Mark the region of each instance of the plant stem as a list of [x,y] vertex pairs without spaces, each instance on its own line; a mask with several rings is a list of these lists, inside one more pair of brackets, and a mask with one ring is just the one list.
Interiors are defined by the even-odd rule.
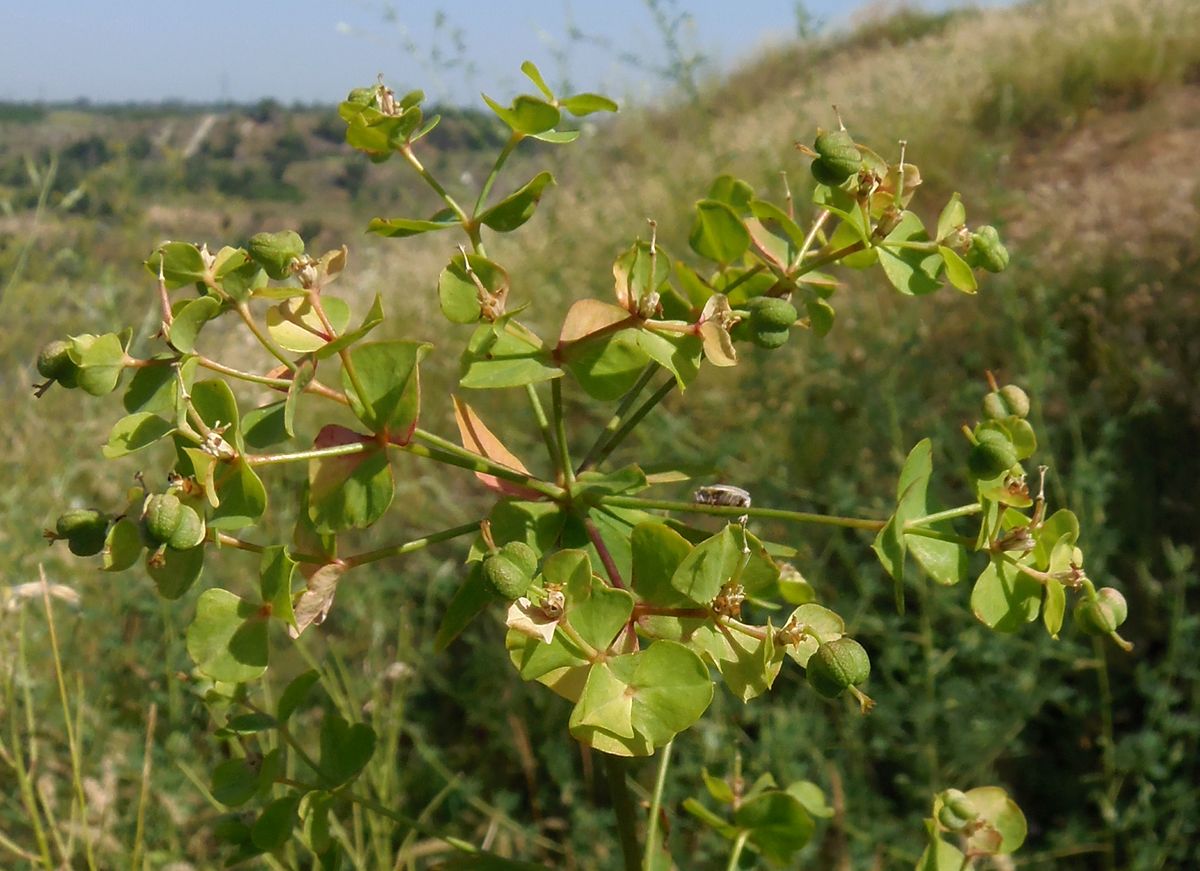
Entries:
[[639,871],[639,853],[634,807],[626,776],[625,759],[608,754],[601,753],[609,786],[611,801],[616,814],[625,871]]
[[379,446],[374,441],[365,441],[289,453],[254,455],[243,455],[243,460],[249,465],[254,467],[304,461],[322,458],[352,455],[375,449]]
[[619,429],[624,417],[642,391],[661,367],[657,362],[650,362],[639,378],[621,399],[615,412],[588,451],[577,470],[577,474],[581,473],[595,464],[597,454],[603,447],[606,441]]
[[569,487],[575,483],[575,476],[567,441],[561,383],[562,379],[555,379],[551,382],[552,400],[552,410],[560,455],[559,465],[566,486]]
[[135,871],[140,871],[143,865],[143,846],[145,815],[149,797],[154,745],[154,735],[157,718],[157,704],[151,703],[148,714],[140,792],[137,806],[134,842],[130,866]]
[[[261,554],[267,547],[244,540],[209,528],[206,532],[206,540],[213,542],[222,547],[229,547],[247,552]],[[305,553],[288,551],[288,556],[294,561],[320,565],[329,562],[328,557]]]
[[654,853],[658,848],[659,817],[666,776],[669,765],[673,743],[673,738],[661,750],[658,768],[647,819],[647,830],[643,861],[643,871],[649,871],[653,866]]
[[593,520],[587,516],[583,516],[583,522],[589,539],[595,548],[604,566],[613,587],[621,589],[625,586],[621,577],[619,570],[598,529]]
[[735,841],[726,867],[726,871],[733,871],[737,868],[739,859],[749,835],[749,830],[742,830]]
[[196,363],[203,367],[235,379],[264,385],[280,389],[287,390],[291,383],[290,379],[274,378],[269,376],[259,375],[230,367],[210,358],[200,355],[195,355]]
[[[796,265],[802,264],[813,244],[821,228],[832,213],[827,209],[822,209],[814,221],[802,244],[801,248],[796,257],[794,263]],[[789,269],[792,268],[793,264],[789,264]]]
[[597,453],[592,465],[597,465],[604,461],[653,408],[675,389],[677,383],[676,378],[672,377],[661,386],[635,411],[629,417]]
[[483,210],[491,190],[503,166],[518,144],[523,139],[524,135],[514,131],[502,149],[486,179],[474,206],[473,213],[476,219]]
[[[348,349],[343,347],[337,351],[346,374],[360,402],[365,407],[368,403],[367,396]],[[313,310],[318,316],[328,336],[328,340],[332,341],[337,338],[337,334],[323,306],[318,290],[310,288],[306,298]]]
[[[409,828],[427,837],[438,840],[462,852],[479,854],[483,852],[469,843],[441,833],[417,820],[399,813],[374,800],[361,796],[344,789],[339,789],[337,794],[351,802]],[[276,778],[276,783],[308,792],[319,792],[328,790],[325,786],[289,778]]]
[[422,444],[407,444],[399,449],[420,456],[425,456],[441,462],[484,473],[522,485],[555,500],[562,500],[567,494],[562,488],[539,479],[525,472],[515,470],[459,446],[452,442],[417,427],[414,431],[413,440]]
[[241,302],[236,305],[236,310],[247,327],[263,347],[289,370],[294,373],[297,367],[274,342],[259,326],[255,321],[247,303]]
[[401,544],[387,546],[344,558],[342,562],[349,568],[413,552],[434,544],[479,531],[480,521],[465,524],[430,534],[424,537],[408,541]]
[[887,521],[766,508],[707,505],[690,502],[645,499],[618,495],[600,495],[599,500],[602,505],[631,508],[664,510],[736,518],[744,515],[795,522],[872,531],[878,531],[886,525]]
[[473,222],[466,212],[423,165],[413,152],[410,145],[406,144],[400,148],[399,152],[420,177],[437,193],[458,218],[470,235]]
[[94,871],[96,865],[92,841],[88,831],[87,818],[88,805],[82,782],[81,771],[82,764],[79,746],[71,715],[69,698],[64,677],[55,621],[49,593],[49,585],[43,568],[39,563],[39,575],[55,674],[64,720],[64,727],[71,761],[72,779],[76,801],[78,805],[87,866]]
[[560,455],[551,427],[544,408],[533,384],[526,384],[526,391],[536,422],[546,447],[551,464],[557,466]]
[[978,503],[972,503],[912,519],[905,524],[905,530],[910,531],[915,527],[928,526],[943,521],[977,514],[982,511],[982,505]]
[[844,257],[862,250],[866,247],[866,243],[860,240],[835,251],[818,257],[806,264],[802,264],[790,277],[794,278],[800,276],[843,258]]

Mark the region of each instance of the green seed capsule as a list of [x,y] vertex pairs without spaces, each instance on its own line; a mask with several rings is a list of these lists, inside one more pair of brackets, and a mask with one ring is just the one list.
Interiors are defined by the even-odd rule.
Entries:
[[143,525],[148,537],[156,544],[165,544],[169,542],[182,521],[184,507],[177,496],[171,493],[153,495],[147,498],[143,511]]
[[998,390],[990,392],[986,395],[983,401],[983,408],[985,417],[995,420],[1014,416],[1024,419],[1030,411],[1030,399],[1023,389],[1015,385],[1007,385]]
[[986,270],[995,273],[1003,271],[1009,263],[1009,253],[1001,241],[998,232],[993,226],[983,225],[971,235],[971,245],[965,256],[966,261],[973,267],[981,267]]
[[500,598],[510,601],[518,598],[526,593],[532,581],[532,575],[526,572],[524,568],[502,554],[498,553],[485,558],[483,565],[483,579],[488,588]]
[[78,556],[91,556],[100,552],[104,546],[108,525],[108,516],[96,509],[74,509],[66,512],[57,519],[55,531],[57,538],[67,540],[69,551]]
[[512,562],[528,575],[532,577],[536,571],[538,562],[537,555],[531,547],[522,541],[511,541],[499,547],[499,554]]
[[820,156],[814,162],[812,171],[817,180],[827,184],[840,184],[852,175],[858,172],[862,163],[862,154],[847,131],[843,130],[825,131],[819,129],[812,149]]
[[1106,612],[1114,624],[1114,628],[1120,627],[1126,620],[1128,615],[1128,606],[1124,595],[1114,588],[1104,587],[1097,592],[1098,600],[1101,606]]
[[948,789],[941,794],[942,805],[938,814],[938,821],[946,828],[951,831],[960,831],[972,822],[978,818],[978,811],[965,793],[956,789]]
[[980,432],[977,437],[979,441],[972,449],[968,457],[968,468],[974,477],[985,480],[994,478],[1014,466],[1018,461],[1015,449],[1009,439],[1000,431],[987,429]]
[[808,681],[811,687],[822,696],[833,698],[849,687],[858,685],[866,680],[870,672],[869,656],[859,643],[850,638],[843,637],[820,645],[810,658],[806,668]]
[[259,233],[248,239],[247,252],[267,273],[273,279],[283,279],[290,275],[292,261],[304,254],[305,248],[303,240],[295,231],[286,230],[278,233]]
[[74,386],[75,378],[78,371],[78,366],[70,357],[71,342],[63,340],[55,340],[45,345],[41,350],[38,356],[36,365],[38,373],[48,379],[61,382],[65,380],[71,382],[63,386]]
[[195,509],[187,505],[182,505],[177,526],[167,540],[168,547],[175,550],[188,550],[199,545],[204,540],[206,529],[204,519]]

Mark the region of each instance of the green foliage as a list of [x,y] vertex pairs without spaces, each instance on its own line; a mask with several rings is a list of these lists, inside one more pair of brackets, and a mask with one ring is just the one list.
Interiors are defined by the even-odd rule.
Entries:
[[[933,492],[940,494],[947,492],[947,487],[952,486],[958,486],[961,481],[961,469],[968,450],[954,451],[949,445],[949,439],[938,439],[937,444],[938,448],[937,457],[940,462],[940,468],[938,468],[938,476],[935,482]],[[777,488],[774,484],[766,491],[768,495],[766,499],[761,499],[757,486],[755,489],[755,494],[756,500],[766,501],[766,504],[778,504],[780,494],[787,492],[788,481],[790,481],[792,486],[796,485],[796,480],[803,480],[798,469],[791,470],[782,470],[782,476],[785,479],[780,481]],[[886,480],[890,475],[887,474],[887,465],[882,463],[878,462],[878,451],[873,448],[869,451],[864,452],[864,483],[880,479]],[[941,242],[937,249],[946,264],[946,275],[949,281],[953,283],[955,287],[962,289],[960,281],[955,281],[952,268],[953,261],[952,257],[961,257],[958,249],[946,244],[942,244],[944,234],[939,226],[936,235],[936,241]],[[332,634],[338,630],[337,620],[344,619],[348,619],[349,609],[353,607],[353,603],[357,596],[351,596],[344,590],[342,595],[336,606],[332,612],[332,618],[330,619],[335,621],[325,630]],[[805,575],[814,578],[815,590],[822,595],[822,600],[828,603],[834,603],[830,596],[830,588],[834,585],[821,576],[821,571],[813,572],[811,565],[805,564]],[[959,648],[958,659],[955,659],[954,666],[941,674],[946,674],[959,672],[960,664],[966,673],[970,673],[974,664],[971,659],[971,649],[969,644],[964,647],[959,643]],[[753,355],[748,358],[740,361],[740,367],[737,373],[754,378],[759,377],[764,373],[768,378],[772,377],[772,372],[764,370],[760,370],[760,365]],[[523,280],[522,270],[515,268],[514,263],[510,258],[509,252],[497,247],[493,255],[502,260],[506,265],[513,266],[512,273],[520,279],[516,287],[521,289],[522,296],[533,295],[523,288],[528,286],[527,282]],[[754,729],[757,735],[758,724],[762,721],[757,717],[764,716],[769,716],[769,714],[759,714],[763,708],[774,708],[774,703],[771,705],[755,705],[754,709],[754,713],[746,715],[746,719],[742,719],[742,715],[738,714],[734,714],[737,718],[738,725],[742,725],[742,723],[749,723],[748,728]],[[516,434],[511,434],[508,430],[504,430],[505,440],[510,440],[515,450],[523,456],[528,456],[527,451],[530,439],[520,440],[520,435]],[[569,371],[568,378],[572,377],[570,371],[565,367],[561,365],[556,366],[556,361],[553,360],[552,354],[546,354],[545,350],[553,343],[553,339],[549,342],[542,343],[547,348],[542,348],[539,353],[542,355],[538,359],[541,364],[548,368],[558,368],[559,371]],[[1052,388],[1036,378],[1031,378],[1027,383],[1037,387],[1036,395],[1044,402],[1049,402],[1052,395]],[[818,402],[828,402],[830,395],[822,396],[812,397],[807,388],[797,388],[797,402],[803,402],[802,397],[808,397],[814,408],[814,414],[818,414],[816,409]],[[790,240],[785,241],[781,239],[778,248],[773,248],[773,251],[781,251],[785,263],[788,256],[788,247],[792,246],[792,255],[798,249],[800,242],[803,242],[803,232],[798,240],[794,241]],[[711,431],[714,425],[712,421],[721,420],[714,415],[710,416],[703,412],[697,413],[697,419],[700,425],[696,426],[696,430],[701,431]],[[886,732],[888,727],[882,724],[877,726],[873,723],[867,726],[857,726],[852,723],[849,727],[851,734],[847,739],[852,747],[853,741],[857,739],[854,733],[858,729],[870,728],[875,734]],[[486,649],[485,644],[478,644],[480,638],[487,638],[487,621],[480,621],[485,625],[472,630],[472,635],[470,635],[470,643],[479,645],[475,650],[482,650]],[[337,364],[337,360],[331,360],[329,364],[325,364],[327,372],[321,373],[325,384],[337,384],[337,373],[335,372]],[[963,530],[955,528],[965,522],[960,519],[952,519],[952,521],[948,521],[938,524],[938,528],[945,533],[958,535]],[[814,311],[814,307],[822,304],[829,305],[824,299],[818,298],[814,293],[814,298],[804,300],[805,306],[799,306],[797,301],[797,306],[800,311],[811,316],[811,312]],[[714,716],[708,716],[708,722],[712,722],[715,716],[721,719],[730,719],[730,715],[735,710],[740,710],[740,707],[736,708],[727,708],[722,710],[720,706],[720,698],[714,704]],[[907,540],[908,546],[907,553],[914,553],[914,548],[911,543],[916,540],[938,542],[936,537],[920,535],[902,534],[900,540]],[[910,572],[906,581],[908,596],[912,597],[917,595],[922,579]],[[431,596],[438,596],[433,601],[444,602],[449,595],[449,590],[445,588],[448,581],[444,576],[439,576],[442,589],[438,590],[431,590]],[[1086,525],[1091,530],[1093,535],[1097,533],[1098,525],[1096,514],[1090,512],[1080,511],[1080,517],[1084,518]],[[696,392],[690,392],[689,397],[689,403],[694,402],[704,403],[704,398],[708,393],[708,378],[704,379],[704,390]],[[888,637],[900,637],[891,629],[881,629],[880,624],[877,624],[868,631],[871,636],[879,637],[885,635]],[[841,500],[841,505],[846,505],[846,492],[839,489],[837,484],[829,488],[834,492],[830,497],[830,504],[835,505],[835,500]],[[247,429],[251,413],[247,412],[241,415],[241,421],[240,430],[244,430],[244,440],[247,445],[251,443],[250,434]],[[1043,433],[1043,424],[1038,418],[1038,413],[1034,411],[1034,419],[1037,423],[1039,435],[1044,435],[1042,439],[1047,446],[1056,444],[1051,435]],[[900,418],[901,424],[905,421],[909,421],[917,417],[919,413],[913,411],[913,407],[909,406],[900,408]],[[956,554],[961,555],[962,560],[965,563],[972,542],[963,543],[959,542],[955,542]],[[308,430],[308,426],[311,426],[311,421],[306,421],[305,416],[304,409],[301,410],[300,420],[299,425],[302,439],[305,433],[311,434],[311,430]],[[146,451],[138,454],[135,462],[143,463],[148,465],[156,463],[151,457],[151,450]],[[754,280],[746,280],[739,284],[731,290],[730,296],[749,289],[755,281]],[[1045,588],[1045,599],[1042,610],[1044,614],[1049,609],[1051,596],[1051,590],[1058,589],[1062,589],[1062,587],[1054,587],[1050,586]],[[300,394],[297,401],[293,404],[293,408],[301,405],[307,408],[307,405],[314,397]],[[878,404],[871,403],[871,411],[880,415],[881,420],[887,417],[887,410]],[[946,572],[946,576],[955,579],[966,576],[966,570],[953,569]],[[862,618],[862,614],[868,614],[868,619],[872,619],[870,612],[859,612],[858,614],[851,612],[847,612],[846,615],[847,620],[855,621]],[[239,558],[241,554],[230,551],[221,558],[228,560],[231,568],[233,565],[233,561]],[[816,435],[816,443],[810,448],[817,456],[821,456],[821,439],[820,435]],[[132,372],[133,376],[139,376],[144,373],[152,371],[155,367],[149,366],[137,368]],[[497,704],[493,704],[490,710],[494,720],[500,722],[500,717],[496,716],[497,710],[502,711],[506,709]],[[858,583],[862,584],[862,587],[870,589],[872,583],[874,583],[874,579],[868,575]],[[829,546],[834,553],[845,553],[845,545],[838,539],[838,546]],[[217,325],[212,328],[210,342],[216,342],[216,336],[220,335],[221,326]],[[163,417],[164,424],[172,424],[174,416],[173,414],[164,410]],[[263,528],[265,535],[276,535],[276,530],[271,528],[268,517],[268,522]],[[805,350],[809,350],[808,338],[801,332],[804,328],[803,324],[798,326],[798,334],[804,336],[805,346]],[[682,235],[676,233],[676,240],[671,245],[680,245],[680,250],[685,250],[686,247],[678,240],[682,239]],[[733,310],[749,311],[749,307],[744,307],[736,302],[732,302],[732,306]],[[534,318],[533,323],[536,326],[540,326],[535,314],[524,314],[520,319]],[[287,450],[294,450],[297,445],[293,444],[286,447],[280,446],[274,447],[274,450],[280,451]],[[914,424],[918,429],[924,427],[928,426],[928,413],[919,424]],[[270,480],[268,474],[275,470],[269,469],[259,469],[259,473],[264,475],[264,480]],[[666,298],[668,306],[664,306],[665,310],[670,311],[670,306],[674,301],[671,294],[667,294]],[[351,710],[345,715],[352,720],[359,716],[358,711]],[[1092,571],[1097,571],[1101,568],[1099,564],[1090,562],[1087,567]],[[886,625],[890,627],[903,625],[889,617]],[[253,446],[253,450],[265,450],[273,446],[270,444]],[[696,377],[694,373],[689,376],[684,376],[685,383],[693,383]],[[793,679],[795,675],[785,670],[783,673],[785,681]],[[1050,542],[1046,547],[1049,551],[1046,556],[1049,560],[1050,554],[1054,549],[1054,542]],[[1066,456],[1062,451],[1062,441],[1058,441],[1057,446],[1058,455],[1062,456]],[[716,651],[713,655],[715,661],[727,661],[721,659],[721,655],[720,651]],[[360,569],[356,569],[351,577],[356,579],[359,571],[368,571],[365,566]],[[451,651],[450,656],[463,656],[461,648],[456,651]],[[282,505],[286,505],[286,501],[272,499],[272,504]],[[742,324],[737,324],[729,331],[735,335]],[[755,518],[756,530],[759,523],[767,524],[766,519],[761,519]],[[868,364],[865,370],[877,372],[877,368],[873,365]],[[994,295],[987,302],[982,302],[985,306],[997,301]],[[742,470],[746,467],[740,467],[736,466],[739,470],[737,475],[743,475],[750,474]],[[562,776],[562,763],[559,763],[559,768],[554,776]],[[702,540],[702,536],[691,535],[691,541],[695,541]],[[748,391],[750,397],[755,396],[755,388],[750,387]],[[1005,535],[1011,530],[1018,528],[1014,525],[1010,525],[1004,532]],[[791,693],[803,699],[806,696],[804,692]],[[949,562],[949,566],[956,566],[960,560],[956,559]],[[1020,641],[1022,653],[1026,652],[1025,641]],[[494,424],[497,418],[493,418],[492,414],[488,414],[488,420]],[[731,453],[721,453],[719,450],[715,455],[728,457]],[[752,451],[751,443],[743,443],[742,446]],[[776,745],[775,758],[782,758],[778,750],[778,745]],[[837,741],[826,741],[826,746],[834,746]],[[285,797],[272,799],[272,804],[287,798]],[[1042,645],[1038,645],[1037,650],[1039,651],[1038,655],[1042,655],[1043,648]],[[550,708],[541,708],[538,710],[550,710],[552,714],[554,710],[552,703]],[[525,700],[529,696],[516,696],[522,701],[517,703],[519,704]],[[522,178],[528,178],[533,173],[522,173]],[[132,353],[141,356],[143,355],[139,348]],[[414,523],[419,525],[421,521],[421,517],[416,517]],[[755,232],[756,228],[751,227],[750,232],[756,239]],[[724,281],[735,281],[737,276],[732,276]],[[865,442],[866,437],[861,437],[856,433],[853,438],[856,439],[862,438]],[[784,539],[796,546],[797,541],[790,539]],[[941,462],[946,460],[955,455],[953,462]],[[704,729],[698,729],[690,734],[702,733]],[[841,597],[843,603],[850,595],[847,594]],[[833,300],[835,304],[839,304],[841,296]],[[868,348],[869,354],[874,354],[876,349]],[[546,746],[539,741],[534,745],[539,747]],[[950,628],[943,623],[940,631]],[[600,564],[595,562],[595,557],[593,557],[593,565],[598,566],[598,572]],[[882,673],[890,675],[895,674],[895,669],[892,671]],[[397,477],[396,480],[401,481],[401,486],[404,486],[402,477]],[[718,692],[719,697],[727,697],[725,693]],[[431,214],[427,211],[419,211],[418,214]],[[312,554],[316,555],[320,552],[313,548]],[[571,401],[570,388],[568,389],[568,400]],[[701,404],[700,409],[707,409],[706,404]],[[1057,499],[1063,499],[1062,494],[1056,494]],[[302,583],[302,579],[298,572],[298,583]],[[553,734],[553,732],[547,732],[543,731],[541,735]],[[221,575],[212,575],[213,578],[221,579]],[[683,222],[682,229],[686,231],[686,222]],[[396,499],[397,506],[401,504],[401,499]],[[572,282],[571,287],[578,287],[577,283]],[[684,452],[691,450],[690,447],[684,447]],[[1042,549],[1042,543],[1038,542],[1038,549]],[[112,505],[109,500],[105,502],[106,506]],[[271,672],[275,671],[276,665],[272,665]],[[344,618],[340,617],[340,612],[347,615]],[[994,316],[999,317],[996,311],[992,310]],[[912,647],[905,647],[911,654]],[[451,226],[457,226],[457,223],[451,221]],[[966,403],[960,403],[958,407],[964,407]],[[1094,557],[1090,548],[1090,560]],[[1122,572],[1124,576],[1129,577],[1128,572]],[[904,791],[904,786],[900,785],[900,792]],[[1025,804],[1025,798],[1022,794],[1022,804]],[[567,176],[560,174],[560,178],[569,178]],[[478,715],[481,717],[487,716],[482,712]],[[546,195],[552,198],[553,191]],[[761,614],[756,614],[757,619],[761,619]],[[430,392],[430,396],[436,396],[435,392]],[[763,241],[769,244],[769,240],[763,238]],[[419,572],[415,570],[412,572],[414,576]],[[534,436],[534,442],[535,444],[536,433],[532,431]],[[297,543],[293,547],[298,548],[301,546]],[[779,384],[779,380],[775,378],[775,384]],[[886,509],[877,513],[887,513]],[[767,211],[760,210],[764,216]],[[534,312],[538,311],[538,307],[534,307]],[[277,445],[282,445],[282,441],[278,441]],[[1072,500],[1073,505],[1076,500],[1074,496]],[[89,499],[89,501],[97,501],[97,505],[99,500]],[[856,628],[856,637],[860,632]],[[876,677],[874,683],[878,683],[878,677]],[[943,613],[950,613],[948,608]],[[1134,619],[1138,618],[1138,614],[1135,613]],[[953,673],[949,679],[954,680]],[[877,693],[873,686],[871,691]],[[480,410],[488,410],[485,406]],[[426,418],[426,422],[434,419]],[[725,467],[726,475],[729,467]],[[947,250],[952,256],[947,256]],[[416,589],[421,589],[420,583]],[[245,591],[239,590],[239,595]],[[877,602],[872,602],[872,605],[877,605]],[[549,726],[555,726],[552,721]],[[432,798],[427,793],[426,798]],[[928,355],[924,360],[929,361]],[[736,210],[737,206],[730,206]],[[949,340],[953,342],[953,335]],[[697,369],[698,367],[698,353],[697,355]],[[931,426],[928,431],[933,432]],[[847,441],[851,439],[845,435]],[[749,476],[744,480],[751,480]],[[958,477],[959,481],[955,481],[955,477]],[[1069,633],[1070,629],[1068,624],[1067,630]],[[493,636],[491,642],[496,641]],[[734,657],[733,661],[737,661],[737,657]],[[878,252],[875,252],[875,256],[878,257]],[[351,302],[355,301],[348,296]],[[103,442],[103,433],[100,439]],[[415,461],[401,461],[404,462],[417,462]],[[713,196],[714,200],[720,198]],[[984,290],[985,295],[989,290]],[[499,424],[504,424],[503,419]],[[722,198],[720,202],[726,202]],[[1003,303],[999,305],[1003,309]],[[839,305],[840,311],[843,305]],[[916,362],[912,365],[916,368]],[[428,371],[422,374],[428,375]],[[846,376],[838,376],[842,379]],[[498,432],[502,431],[498,426]],[[272,489],[274,489],[274,483],[272,483]],[[307,551],[299,551],[304,554]],[[876,675],[881,674],[877,670]],[[316,731],[313,731],[313,735],[316,735]],[[222,580],[221,584],[227,583]],[[457,662],[463,661],[461,660],[454,660]],[[873,510],[868,513],[875,513]],[[230,318],[226,318],[227,323]],[[953,322],[953,317],[949,322]],[[195,349],[193,340],[193,350]],[[297,353],[302,355],[302,351]],[[969,414],[964,411],[964,415]],[[646,441],[650,441],[649,436]],[[149,449],[150,445],[145,445]],[[116,530],[116,525],[112,528]],[[973,540],[975,536],[970,536]],[[840,609],[839,605],[834,605]],[[786,237],[787,233],[782,234]],[[962,696],[966,699],[967,695]],[[924,370],[930,372],[933,370]],[[341,422],[350,422],[344,420]],[[942,467],[947,469],[943,471]],[[777,534],[776,537],[782,537]],[[1000,534],[996,537],[1002,537]],[[836,599],[836,593],[833,598]],[[924,611],[924,605],[921,610]],[[769,728],[766,733],[769,734]],[[878,810],[878,804],[875,809]],[[208,320],[204,319],[207,324]],[[1013,443],[1016,444],[1015,438]],[[915,850],[912,855],[916,854]],[[819,307],[816,311],[820,311]],[[210,347],[218,347],[214,345]],[[330,373],[332,373],[330,381]],[[648,446],[646,450],[650,450]],[[282,536],[278,540],[282,540]],[[939,579],[935,575],[935,579]],[[509,702],[505,700],[505,704]],[[750,711],[749,707],[746,711]],[[879,732],[875,732],[877,728]],[[1097,436],[1099,439],[1099,432]],[[768,531],[764,529],[761,531]]]

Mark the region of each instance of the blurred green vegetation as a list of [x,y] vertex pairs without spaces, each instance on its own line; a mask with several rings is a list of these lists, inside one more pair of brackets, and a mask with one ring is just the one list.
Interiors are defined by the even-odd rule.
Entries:
[[[627,112],[564,152],[539,147],[528,161],[551,164],[559,182],[526,229],[489,247],[513,274],[516,299],[537,299],[536,326],[555,331],[569,299],[608,294],[611,259],[654,218],[671,253],[685,252],[690,208],[716,174],[730,171],[778,195],[783,169],[802,203],[808,163],[791,147],[840,108],[854,134],[885,153],[903,135],[936,204],[961,189],[973,223],[996,223],[1014,251],[1013,267],[974,298],[900,299],[870,274],[838,291],[838,324],[825,341],[806,337],[771,357],[752,351],[736,370],[707,371],[699,387],[672,399],[614,460],[694,463],[751,490],[758,505],[884,516],[902,456],[924,434],[935,439],[935,492],[946,502],[964,493],[960,425],[975,418],[986,369],[1031,391],[1053,503],[1079,513],[1091,577],[1122,588],[1130,600],[1130,657],[1069,632],[1054,643],[1036,629],[997,638],[970,616],[967,590],[913,581],[904,618],[861,535],[764,525],[757,531],[801,548],[797,565],[867,647],[876,665],[869,689],[879,706],[869,718],[815,697],[786,667],[770,696],[745,706],[720,692],[704,722],[677,741],[667,789],[671,846],[682,867],[718,867],[726,849],[677,810],[700,787],[700,767],[724,775],[739,752],[749,773],[818,781],[840,809],[806,853],[808,868],[910,868],[921,848],[921,820],[936,789],[1000,783],[1022,804],[1032,828],[1019,868],[1179,869],[1200,864],[1200,687],[1197,547],[1200,481],[1200,177],[1200,21],[1190,0],[1047,0],[1007,10],[877,17],[849,34],[777,47],[689,101]],[[394,333],[436,341],[427,369],[425,427],[448,435],[460,328],[445,327],[435,306],[434,277],[453,251],[445,240],[389,242],[361,235],[367,218],[434,211],[424,192],[392,166],[370,166],[343,146],[332,111],[264,105],[244,109],[87,111],[0,106],[0,399],[6,415],[0,549],[5,567],[0,615],[0,867],[29,867],[18,851],[39,852],[26,800],[40,807],[50,854],[81,868],[86,834],[101,867],[127,867],[138,843],[148,867],[216,867],[220,860],[210,827],[220,813],[196,783],[225,751],[191,685],[182,637],[194,597],[162,604],[141,572],[110,576],[41,543],[40,532],[66,505],[117,505],[138,464],[98,462],[114,406],[53,390],[37,403],[29,396],[37,347],[55,335],[135,325],[143,339],[156,328],[151,282],[138,263],[164,237],[234,243],[259,229],[300,229],[315,250],[349,243],[352,263],[339,289],[359,312],[382,290]],[[619,860],[598,765],[566,735],[567,706],[539,686],[523,685],[505,659],[500,621],[483,620],[445,654],[432,653],[433,631],[460,578],[461,548],[452,543],[356,577],[293,663],[319,662],[338,691],[332,705],[375,724],[388,750],[369,769],[369,791],[390,806],[558,868],[615,868]],[[383,544],[481,516],[489,502],[471,479],[411,465],[391,518],[363,538]],[[423,158],[455,193],[479,182],[500,139],[485,114],[448,113]],[[70,716],[64,720],[41,597],[27,594],[40,566],[80,602],[53,601]],[[377,820],[356,817],[346,835],[363,867],[384,867],[399,845]],[[501,401],[487,397],[479,410],[521,457],[538,457],[536,439]],[[297,480],[269,480],[282,538]],[[573,435],[584,445],[604,415],[573,405]],[[77,788],[91,809],[87,833],[66,824]],[[146,781],[142,749],[150,706],[158,710]],[[228,552],[211,571],[236,577],[245,559]],[[213,350],[232,355],[250,348],[231,332]],[[13,762],[24,752],[31,788],[20,790]]]

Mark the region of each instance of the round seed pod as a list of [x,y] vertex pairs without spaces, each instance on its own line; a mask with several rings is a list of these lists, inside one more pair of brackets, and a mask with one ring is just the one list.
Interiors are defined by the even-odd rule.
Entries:
[[825,184],[840,184],[852,175],[858,172],[862,163],[862,154],[847,131],[841,129],[830,131],[818,130],[813,149],[819,156],[813,163],[812,171],[815,178]]
[[755,297],[742,306],[749,315],[736,324],[731,333],[732,338],[741,341],[749,341],[759,347],[770,349],[778,348],[788,341],[790,328],[798,318],[798,314],[794,306],[786,300],[773,297]]
[[978,818],[978,811],[965,793],[956,789],[947,789],[941,795],[942,805],[938,814],[938,821],[947,829],[951,831],[960,831],[972,822]]
[[193,508],[187,505],[181,505],[178,523],[166,543],[169,548],[176,550],[188,550],[199,545],[204,540],[206,529],[205,522],[202,516]]
[[535,551],[523,541],[511,541],[499,547],[499,554],[510,560],[531,577],[536,573],[538,560]]
[[842,691],[865,681],[870,671],[869,657],[861,645],[851,638],[844,637],[820,645],[810,658],[806,668],[808,683],[818,694],[830,698],[838,696]]
[[489,589],[500,598],[511,601],[525,594],[532,581],[532,574],[525,571],[524,567],[518,564],[501,553],[490,555],[484,560],[482,569],[484,582]]
[[1030,409],[1029,397],[1023,389],[1015,385],[1006,385],[998,390],[990,392],[986,395],[983,401],[983,410],[986,417],[994,420],[1014,416],[1021,418],[1027,417]]
[[504,544],[483,561],[483,576],[486,584],[495,594],[507,600],[513,600],[525,594],[537,569],[537,555],[533,549],[523,541],[513,541]]
[[48,379],[62,383],[67,387],[74,386],[78,371],[78,366],[70,357],[71,342],[63,340],[56,340],[48,343],[42,348],[38,356],[36,366],[38,373]]
[[1015,449],[1009,439],[1002,433],[996,430],[986,429],[979,433],[978,442],[972,449],[968,457],[968,467],[972,475],[979,479],[989,479],[994,478],[1015,465],[1018,461]]
[[291,274],[291,262],[305,253],[304,242],[298,234],[290,230],[274,233],[259,233],[248,239],[247,252],[267,273],[273,279],[282,279]]
[[798,313],[794,306],[788,301],[777,297],[757,297],[750,300],[745,304],[745,308],[751,313],[749,320],[752,328],[758,331],[769,331],[786,330],[794,324],[798,317]]
[[100,552],[104,546],[108,525],[108,516],[95,509],[74,509],[66,512],[57,519],[55,531],[58,538],[67,540],[69,551],[78,556],[91,556]]
[[185,507],[174,493],[152,494],[145,502],[142,519],[144,529],[149,539],[156,544],[168,544],[181,524]]
[[1110,616],[1116,627],[1120,626],[1126,621],[1128,614],[1128,607],[1125,597],[1116,588],[1104,587],[1097,592],[1098,600],[1101,606]]
[[997,231],[992,225],[983,225],[971,235],[971,245],[964,257],[971,267],[980,267],[990,272],[997,273],[1003,271],[1009,263],[1009,253],[1001,241]]

